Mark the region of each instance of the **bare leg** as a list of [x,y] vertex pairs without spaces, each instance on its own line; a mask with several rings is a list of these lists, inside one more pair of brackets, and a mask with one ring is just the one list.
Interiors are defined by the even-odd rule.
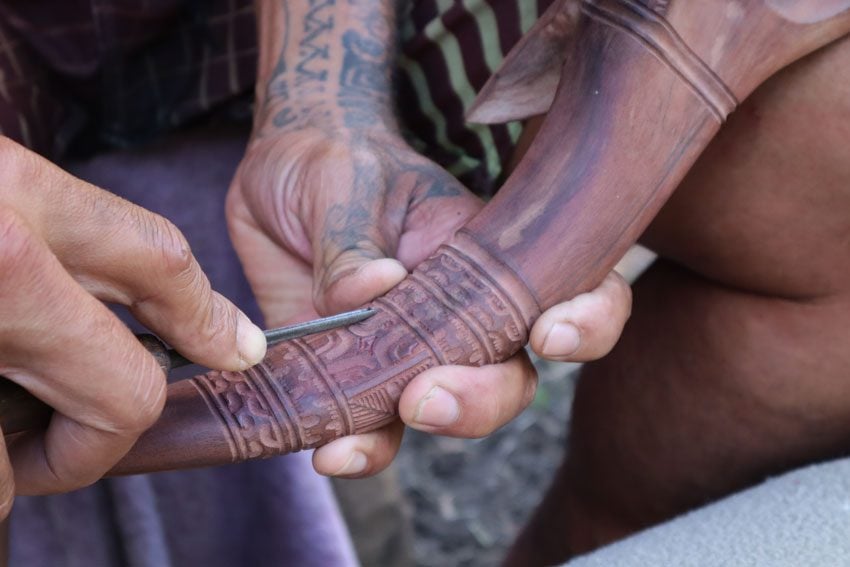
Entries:
[[737,112],[645,236],[646,243],[664,257],[635,286],[635,312],[617,348],[609,357],[584,369],[576,395],[568,456],[546,499],[513,548],[507,564],[523,566],[553,564],[795,466],[845,453],[850,447],[850,325],[850,159],[847,148],[850,137],[850,40],[844,40],[781,74],[765,86]]

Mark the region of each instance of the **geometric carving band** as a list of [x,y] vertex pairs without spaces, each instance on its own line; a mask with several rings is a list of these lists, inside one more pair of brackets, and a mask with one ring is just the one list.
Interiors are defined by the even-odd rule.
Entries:
[[[453,246],[444,246],[399,285],[371,305],[377,313],[363,323],[283,343],[272,348],[263,363],[244,372],[213,372],[191,379],[223,429],[235,461],[268,457],[319,446],[344,435],[372,430],[392,422],[397,416],[397,406],[402,390],[414,376],[431,367],[444,364],[483,365],[507,359],[526,343],[530,321],[536,316],[536,306],[521,293],[512,293],[486,273],[470,255]],[[518,289],[523,283],[508,280],[509,288]]]

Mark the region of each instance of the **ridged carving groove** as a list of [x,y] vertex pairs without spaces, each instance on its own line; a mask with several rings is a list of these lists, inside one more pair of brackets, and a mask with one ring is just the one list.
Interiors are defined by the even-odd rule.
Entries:
[[706,105],[721,124],[738,105],[736,97],[717,75],[693,52],[663,16],[666,6],[659,6],[659,2],[652,3],[651,7],[633,0],[582,0],[582,11],[589,17],[599,22],[616,28],[632,36],[641,43],[681,78]]
[[[530,322],[537,314],[537,306],[529,294],[517,293],[520,302],[491,277],[467,254],[452,246],[443,246],[438,254],[421,264],[412,275],[372,305],[377,314],[360,324],[285,343],[271,350],[263,364],[244,372],[213,372],[193,378],[194,384],[221,425],[235,461],[268,457],[318,446],[345,435],[373,430],[395,420],[400,392],[413,377],[427,369],[442,364],[484,365],[504,360],[525,345]],[[511,287],[520,287],[524,284],[514,277]]]

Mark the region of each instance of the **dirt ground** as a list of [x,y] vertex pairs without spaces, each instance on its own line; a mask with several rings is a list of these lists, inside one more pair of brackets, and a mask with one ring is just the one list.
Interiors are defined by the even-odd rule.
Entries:
[[415,536],[414,542],[415,564],[422,567],[491,567],[498,564],[521,527],[542,496],[562,457],[577,365],[536,361],[541,380],[532,405],[516,419],[486,439],[466,440],[437,437],[408,430],[402,449],[397,459],[398,477],[413,512]]

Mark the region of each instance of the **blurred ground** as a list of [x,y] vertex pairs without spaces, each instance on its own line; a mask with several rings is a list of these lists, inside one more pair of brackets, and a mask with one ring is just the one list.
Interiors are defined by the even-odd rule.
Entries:
[[562,457],[576,365],[536,362],[540,375],[540,382],[534,403],[515,420],[484,440],[463,440],[432,436],[407,429],[402,449],[397,459],[398,477],[412,510],[415,534],[414,542],[415,564],[422,567],[490,567],[498,565],[519,530],[542,496]]

